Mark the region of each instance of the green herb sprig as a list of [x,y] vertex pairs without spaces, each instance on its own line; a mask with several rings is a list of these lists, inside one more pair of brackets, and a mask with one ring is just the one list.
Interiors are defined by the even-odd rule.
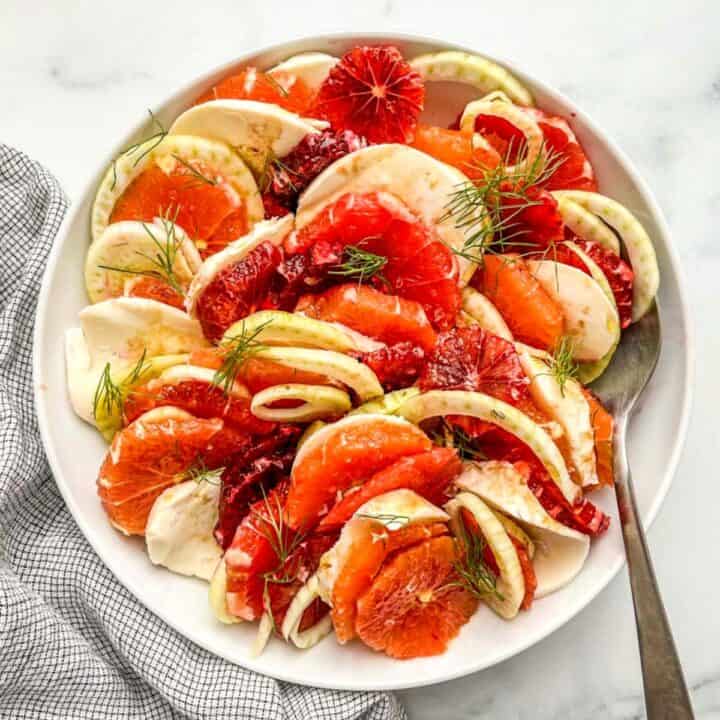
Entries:
[[359,245],[347,245],[343,252],[344,261],[331,269],[328,274],[355,279],[361,284],[372,278],[376,278],[385,284],[389,284],[382,271],[388,263],[388,258],[384,256],[367,251]]
[[223,340],[221,347],[226,351],[221,366],[216,372],[211,383],[222,388],[225,394],[229,394],[244,363],[250,358],[265,348],[257,339],[262,332],[273,320],[268,320],[251,331],[246,328],[244,320],[241,325],[240,333]]
[[[148,145],[133,159],[133,167],[137,167],[142,160],[159,146],[168,134],[167,130],[157,118],[152,111],[148,108],[151,124],[151,129],[155,131],[146,138],[129,146],[121,153],[119,157],[133,157],[141,147]],[[113,179],[110,189],[114,191],[117,184],[117,160],[120,158],[116,158],[112,163]]]
[[124,401],[128,391],[150,369],[150,364],[146,360],[146,350],[143,350],[142,354],[137,362],[127,375],[118,382],[113,381],[110,362],[106,363],[101,374],[93,396],[93,416],[97,421],[101,411],[110,418],[115,412],[122,413]]

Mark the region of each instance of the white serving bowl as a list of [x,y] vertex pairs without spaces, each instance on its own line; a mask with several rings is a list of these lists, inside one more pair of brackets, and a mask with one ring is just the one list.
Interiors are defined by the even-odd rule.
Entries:
[[[535,603],[532,610],[507,623],[483,606],[443,656],[397,662],[354,642],[342,648],[331,635],[310,651],[299,651],[275,639],[261,657],[253,659],[248,654],[257,627],[249,624],[226,626],[216,621],[208,606],[206,583],[173,574],[150,563],[140,538],[128,539],[110,526],[96,494],[95,479],[107,446],[97,432],[74,415],[65,386],[64,332],[77,323],[77,314],[87,303],[83,280],[83,265],[90,238],[89,215],[97,184],[114,157],[138,138],[148,116],[140,111],[137,128],[111,146],[64,220],[49,259],[38,306],[34,342],[34,386],[39,425],[49,461],[61,493],[87,539],[119,580],[150,610],[192,641],[227,660],[276,678],[312,686],[348,689],[395,689],[426,685],[462,676],[493,665],[532,646],[572,618],[604,588],[623,565],[624,553],[613,494],[605,489],[592,497],[613,518],[609,532],[593,544],[588,562],[576,580],[566,588]],[[675,472],[688,423],[693,361],[687,306],[676,252],[660,209],[630,161],[592,121],[561,94],[508,63],[498,60],[533,90],[539,107],[569,117],[595,168],[601,191],[625,204],[641,220],[655,243],[661,274],[659,298],[664,341],[658,368],[642,399],[629,433],[629,450],[642,516],[647,527],[655,518]],[[263,70],[296,53],[314,50],[338,55],[360,42],[397,44],[407,58],[444,48],[483,53],[430,39],[407,36],[350,34],[301,39],[249,54],[206,73],[160,103],[154,111],[166,127],[202,91],[238,67],[250,64]],[[441,83],[429,84],[425,120],[447,123],[454,118],[467,100],[478,95],[472,89]]]

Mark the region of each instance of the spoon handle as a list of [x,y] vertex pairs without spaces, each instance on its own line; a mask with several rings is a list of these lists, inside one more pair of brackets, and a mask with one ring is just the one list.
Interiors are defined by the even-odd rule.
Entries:
[[643,530],[638,514],[627,455],[625,439],[627,420],[627,416],[617,419],[614,443],[616,493],[632,591],[643,677],[646,713],[648,720],[689,720],[695,717],[670,627],[657,584]]

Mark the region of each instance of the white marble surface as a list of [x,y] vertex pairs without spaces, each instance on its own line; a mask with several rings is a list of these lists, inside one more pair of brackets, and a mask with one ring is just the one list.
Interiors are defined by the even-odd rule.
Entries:
[[[676,481],[649,538],[658,574],[700,719],[720,718],[720,582],[717,550],[720,546],[720,488],[716,460],[720,437],[715,411],[720,400],[720,382],[712,374],[720,364],[717,300],[720,271],[720,194],[717,175],[720,164],[720,57],[717,53],[720,5],[716,0],[627,0],[488,3],[482,0],[430,2],[426,0],[366,0],[351,3],[311,0],[301,3],[276,0],[154,3],[143,1],[0,0],[0,140],[16,146],[47,165],[57,175],[72,198],[96,164],[142,110],[200,72],[255,47],[297,36],[327,31],[396,31],[432,35],[509,57],[567,93],[617,139],[649,181],[667,215],[684,264],[696,325],[698,389],[690,432]],[[401,694],[413,720],[456,718],[623,720],[641,717],[640,676],[627,574],[623,572],[583,613],[538,646],[497,667],[465,679]]]

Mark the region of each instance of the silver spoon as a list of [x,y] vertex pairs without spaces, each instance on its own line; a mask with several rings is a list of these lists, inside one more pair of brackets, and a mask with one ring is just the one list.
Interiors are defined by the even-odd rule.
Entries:
[[649,312],[640,320],[623,332],[622,340],[608,369],[591,387],[614,417],[615,429],[613,444],[616,495],[627,560],[635,613],[643,678],[646,713],[649,720],[683,720],[695,718],[665,610],[660,595],[638,513],[626,449],[626,433],[628,421],[637,400],[653,373],[659,356],[661,340],[660,320],[657,307],[654,303]]

